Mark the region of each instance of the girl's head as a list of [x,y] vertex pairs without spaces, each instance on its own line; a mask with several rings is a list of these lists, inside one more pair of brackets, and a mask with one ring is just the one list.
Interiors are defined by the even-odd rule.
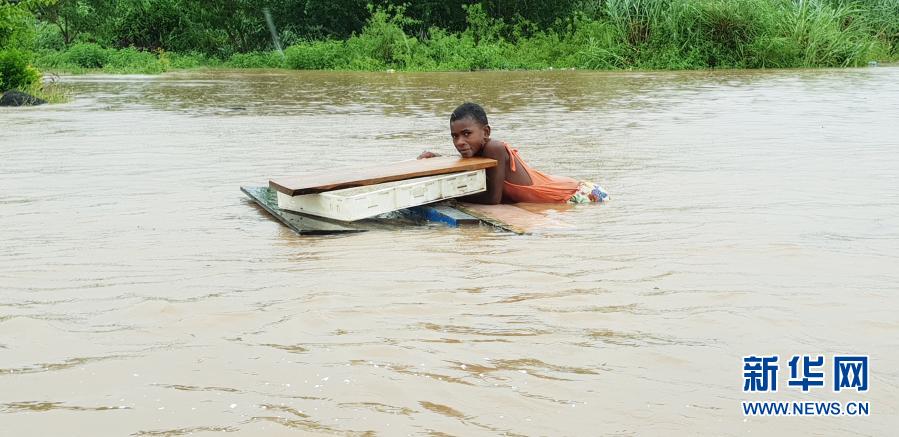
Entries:
[[452,140],[455,147],[462,157],[469,158],[478,155],[490,140],[489,136],[491,131],[485,111],[480,105],[468,102],[461,105],[454,110],[450,118],[450,127]]

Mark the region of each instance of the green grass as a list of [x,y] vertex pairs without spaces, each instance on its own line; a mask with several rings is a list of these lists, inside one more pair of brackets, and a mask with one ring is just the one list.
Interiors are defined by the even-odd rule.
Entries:
[[289,46],[282,54],[274,52],[239,53],[223,59],[196,53],[146,52],[132,48],[112,49],[89,43],[75,44],[62,51],[46,50],[36,53],[34,64],[42,69],[60,72],[156,73],[185,68],[288,68],[293,69],[382,71],[387,69],[409,71],[465,71],[489,69],[536,69],[559,68],[596,69],[677,69],[841,67],[860,66],[872,61],[899,61],[899,0],[604,0],[545,30],[526,22],[508,23],[490,18],[478,4],[467,7],[469,29],[455,34],[433,27],[424,35],[406,32],[416,21],[403,16],[404,9],[374,10],[363,31],[345,40],[307,40]]
[[41,87],[32,91],[33,95],[46,101],[51,104],[61,103],[65,103],[70,101],[72,97],[71,92],[58,85],[55,79],[44,83]]

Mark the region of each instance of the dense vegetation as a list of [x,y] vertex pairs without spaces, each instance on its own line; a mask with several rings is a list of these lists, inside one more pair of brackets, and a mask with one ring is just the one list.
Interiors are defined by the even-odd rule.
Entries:
[[[154,72],[201,66],[258,67],[358,70],[456,70],[570,68],[603,69],[656,69],[857,66],[873,60],[899,59],[899,0],[570,0],[542,1],[502,0],[439,0],[415,1],[385,0],[0,0],[0,87],[24,87],[38,78],[30,63],[45,69],[72,71],[101,68],[111,72]],[[266,26],[265,10],[270,12],[276,35]],[[287,48],[281,53],[274,49],[275,36]]]

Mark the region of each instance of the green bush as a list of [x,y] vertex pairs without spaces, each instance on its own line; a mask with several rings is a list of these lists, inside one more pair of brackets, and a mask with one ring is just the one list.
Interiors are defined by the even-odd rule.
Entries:
[[77,73],[82,73],[86,70],[93,69],[101,69],[109,73],[132,74],[153,74],[165,72],[172,68],[172,62],[167,52],[160,51],[157,53],[141,50],[131,47],[120,49],[105,49],[94,43],[81,43],[72,45],[67,51],[44,50],[37,53],[36,64],[45,69],[51,69]]
[[618,27],[607,21],[594,20],[581,16],[576,18],[567,30],[568,35],[565,39],[569,48],[567,48],[568,66],[587,69],[611,69],[625,67],[626,47]]
[[427,52],[426,56],[433,61],[438,66],[448,70],[468,70],[468,65],[465,55],[467,51],[473,49],[475,43],[469,38],[463,38],[457,34],[451,34],[440,28],[432,28],[430,31],[430,38],[424,42]]
[[285,50],[286,66],[293,69],[309,70],[324,69],[349,69],[348,49],[347,44],[337,41],[314,41],[299,44],[289,47]]
[[4,0],[0,0],[0,49],[14,48],[29,49],[33,46],[34,38],[34,18],[29,9],[22,5],[16,4],[11,4]]
[[280,68],[284,66],[284,61],[278,52],[273,51],[271,52],[261,52],[237,53],[231,56],[225,64],[226,66],[236,68]]
[[169,68],[174,69],[188,69],[209,66],[216,66],[221,65],[221,60],[217,58],[211,57],[203,53],[198,52],[176,53],[165,52],[161,57],[167,58],[168,62]]
[[406,34],[405,28],[420,23],[405,16],[405,7],[401,6],[384,9],[372,9],[372,14],[365,26],[362,33],[349,39],[346,43],[352,51],[360,55],[374,59],[392,68],[402,68],[415,66],[413,60],[419,48],[417,39]]
[[24,91],[32,91],[39,87],[41,82],[41,74],[37,69],[30,65],[28,56],[26,53],[16,49],[0,50],[0,92],[6,91],[12,89],[16,89]]
[[82,67],[71,64],[69,61],[67,53],[63,51],[47,50],[43,50],[36,53],[34,59],[34,64],[43,70],[51,69],[64,70],[81,69]]
[[75,65],[85,68],[103,68],[108,62],[110,57],[109,50],[102,47],[95,43],[81,43],[72,45],[67,51],[66,54],[67,61]]
[[160,59],[157,55],[151,52],[139,50],[133,47],[129,47],[124,49],[114,50],[108,50],[106,53],[106,61],[103,66],[104,70],[114,73],[130,73],[151,74],[160,73],[167,71],[168,67],[164,59]]

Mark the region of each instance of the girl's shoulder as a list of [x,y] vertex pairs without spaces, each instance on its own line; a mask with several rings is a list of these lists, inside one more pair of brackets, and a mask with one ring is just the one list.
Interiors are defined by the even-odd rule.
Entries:
[[504,142],[499,140],[492,139],[485,145],[483,155],[487,157],[499,160],[504,160],[508,159],[509,155],[507,149],[508,145]]

